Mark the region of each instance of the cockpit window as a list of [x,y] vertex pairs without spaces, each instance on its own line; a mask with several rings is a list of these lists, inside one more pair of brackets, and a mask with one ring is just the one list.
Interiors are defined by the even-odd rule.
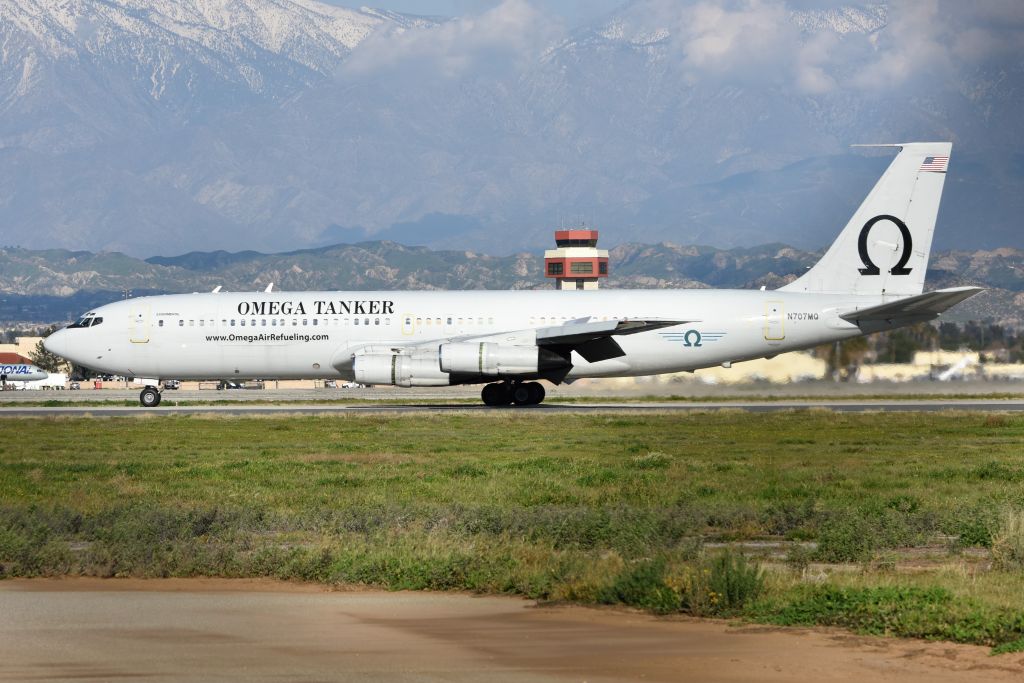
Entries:
[[94,317],[92,321],[91,326],[96,326],[100,325],[103,321],[103,317]]
[[89,313],[84,315],[78,320],[67,327],[72,328],[82,328],[89,327],[93,322],[93,314]]

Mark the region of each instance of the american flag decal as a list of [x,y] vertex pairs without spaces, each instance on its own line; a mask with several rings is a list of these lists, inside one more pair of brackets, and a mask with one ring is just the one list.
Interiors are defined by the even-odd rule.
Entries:
[[924,171],[946,173],[949,159],[949,156],[934,156],[925,158],[919,170],[919,171],[924,172]]

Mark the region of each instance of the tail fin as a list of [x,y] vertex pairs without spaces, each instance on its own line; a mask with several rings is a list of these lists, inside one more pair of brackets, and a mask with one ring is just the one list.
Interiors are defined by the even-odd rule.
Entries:
[[799,279],[783,287],[780,291],[792,291],[849,294],[909,296],[922,293],[937,214],[952,144],[943,142],[876,145],[902,149],[835,241],[818,263]]

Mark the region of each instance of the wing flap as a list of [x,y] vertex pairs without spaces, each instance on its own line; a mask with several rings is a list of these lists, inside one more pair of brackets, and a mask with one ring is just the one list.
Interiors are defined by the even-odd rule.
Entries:
[[853,323],[880,321],[924,321],[933,319],[953,306],[983,291],[980,287],[958,287],[933,291],[901,299],[896,301],[840,313],[839,317]]
[[696,322],[691,320],[633,319],[590,322],[588,319],[579,319],[557,326],[537,329],[536,334],[537,344],[542,346],[553,345],[579,345],[595,339],[632,334],[678,325]]
[[588,362],[594,363],[624,356],[625,353],[614,336],[626,335],[678,325],[694,321],[684,321],[657,319],[616,320],[590,322],[587,318],[567,322],[565,325],[538,329],[536,333],[536,345],[556,351],[568,360],[573,350]]
[[624,356],[625,354],[618,342],[610,336],[596,338],[583,343],[575,347],[575,351],[586,360],[591,363],[607,360]]

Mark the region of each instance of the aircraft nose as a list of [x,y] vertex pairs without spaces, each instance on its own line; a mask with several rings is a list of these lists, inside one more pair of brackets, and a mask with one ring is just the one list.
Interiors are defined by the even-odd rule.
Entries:
[[46,350],[59,356],[66,357],[67,343],[67,332],[64,330],[58,330],[43,340],[43,345]]

